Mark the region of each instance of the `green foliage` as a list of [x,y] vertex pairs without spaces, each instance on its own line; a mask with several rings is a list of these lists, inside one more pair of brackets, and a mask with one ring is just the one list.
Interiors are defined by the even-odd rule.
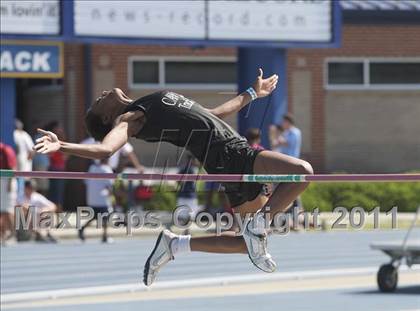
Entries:
[[153,196],[151,199],[144,203],[144,210],[160,210],[173,211],[176,207],[176,190],[167,186],[159,187],[161,186],[153,187]]
[[353,207],[358,206],[369,210],[379,206],[382,211],[386,211],[397,205],[399,212],[415,212],[420,203],[420,183],[413,182],[411,183],[312,183],[302,195],[302,200],[306,210],[311,210],[317,207],[322,211],[332,211],[334,207],[341,206],[350,209]]
[[199,181],[197,182],[196,183],[196,187],[198,200],[199,204],[204,205],[206,201],[206,195],[205,186],[205,182]]
[[[176,206],[177,196],[177,192],[179,189],[165,185],[161,186],[156,186],[152,187],[153,191],[153,197],[149,200],[143,203],[144,209],[147,210],[158,210],[173,211]],[[197,193],[198,201],[200,205],[204,205],[206,203],[206,199],[207,191],[205,191],[205,182],[197,182]],[[212,206],[220,206],[219,197],[216,192],[212,197]]]
[[[321,211],[328,212],[339,206],[350,209],[356,206],[369,210],[379,206],[382,212],[389,211],[392,207],[397,206],[399,212],[415,212],[420,203],[420,183],[416,182],[406,183],[390,183],[311,183],[307,190],[302,195],[302,199],[305,209],[309,211],[317,207]],[[145,210],[162,210],[171,211],[175,209],[176,203],[177,189],[169,186],[158,186],[153,187],[154,195],[152,199],[144,203]],[[204,182],[197,182],[197,192],[200,204],[204,204],[206,192],[204,190]],[[218,200],[218,196],[214,195],[212,200]]]

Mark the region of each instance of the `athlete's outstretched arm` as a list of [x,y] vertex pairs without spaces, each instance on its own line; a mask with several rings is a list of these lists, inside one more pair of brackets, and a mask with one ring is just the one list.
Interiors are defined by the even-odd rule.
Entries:
[[60,141],[56,135],[52,132],[38,129],[39,134],[40,133],[45,135],[38,139],[37,138],[35,147],[33,148],[39,153],[45,154],[57,151],[61,151],[65,153],[81,157],[93,159],[100,159],[109,157],[119,149],[127,142],[129,137],[128,128],[128,122],[121,122],[110,131],[105,137],[101,143],[97,144],[77,144]]
[[[237,112],[245,106],[251,102],[251,96],[247,92],[243,92],[234,98],[215,108],[208,111],[221,118],[223,118],[229,115]],[[270,94],[276,87],[278,80],[278,75],[273,75],[267,78],[263,79],[263,70],[259,67],[259,73],[255,82],[253,86],[258,98],[264,97]]]

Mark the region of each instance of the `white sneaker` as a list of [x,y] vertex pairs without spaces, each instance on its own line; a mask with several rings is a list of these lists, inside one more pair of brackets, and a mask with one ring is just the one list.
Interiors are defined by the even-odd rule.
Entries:
[[[259,230],[253,230],[253,225],[256,225],[252,218],[247,224],[244,231],[243,236],[245,242],[248,250],[248,254],[251,261],[256,267],[265,272],[270,273],[274,272],[276,269],[276,264],[269,253],[267,251],[267,234],[265,229],[259,228]],[[256,231],[259,233],[254,233]]]
[[173,254],[171,249],[171,245],[172,241],[176,238],[176,235],[166,229],[161,232],[153,249],[151,253],[146,262],[144,269],[143,281],[146,286],[150,286],[154,281],[160,269],[170,261],[174,259]]

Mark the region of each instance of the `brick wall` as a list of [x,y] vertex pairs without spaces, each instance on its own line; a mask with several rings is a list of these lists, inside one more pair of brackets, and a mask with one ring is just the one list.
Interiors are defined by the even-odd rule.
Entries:
[[115,85],[128,92],[128,58],[131,56],[225,56],[236,55],[236,50],[232,48],[194,48],[174,46],[147,46],[125,45],[94,45],[92,49],[92,60],[94,70],[99,69],[108,69],[113,70]]
[[78,44],[66,44],[64,49],[65,57],[65,64],[64,62],[65,69],[64,90],[65,104],[66,110],[65,112],[67,116],[64,121],[67,134],[70,140],[79,141],[85,137],[86,135],[83,122],[86,104],[85,95],[86,90],[85,71],[85,66],[83,54],[84,45]]
[[302,70],[309,70],[311,73],[311,99],[312,115],[310,129],[311,127],[311,142],[310,151],[305,155],[319,173],[326,169],[325,140],[325,99],[327,92],[324,88],[324,76],[323,72],[324,60],[327,57],[420,57],[420,40],[415,40],[415,38],[419,38],[420,26],[414,25],[344,25],[342,32],[342,47],[334,49],[289,49],[288,54],[289,103],[293,111],[294,95],[291,88],[291,80],[292,72]]
[[[305,76],[310,83],[310,93],[308,97],[310,101],[310,109],[299,110],[305,112],[309,110],[311,115],[308,121],[307,127],[310,131],[310,138],[304,151],[304,157],[310,161],[318,172],[323,172],[327,169],[326,160],[326,97],[329,93],[324,88],[324,61],[326,57],[420,57],[420,40],[414,40],[420,34],[420,26],[412,25],[344,25],[342,31],[342,47],[333,49],[288,49],[288,63],[289,107],[292,112],[295,104],[306,100],[293,94],[293,90],[300,89],[296,85],[297,80],[292,77],[294,72],[303,72],[294,77]],[[128,76],[127,67],[128,57],[134,55],[146,55],[157,56],[161,55],[204,56],[231,56],[236,54],[236,48],[195,48],[172,46],[101,45],[92,45],[92,96],[96,97],[102,88],[115,85],[130,93],[128,89]],[[84,90],[86,85],[84,80],[83,47],[79,45],[66,46],[66,95],[69,109],[77,108],[76,115],[79,119],[79,123],[75,122],[77,137],[83,137],[84,131],[82,124],[85,102]],[[132,91],[135,96],[139,91]]]

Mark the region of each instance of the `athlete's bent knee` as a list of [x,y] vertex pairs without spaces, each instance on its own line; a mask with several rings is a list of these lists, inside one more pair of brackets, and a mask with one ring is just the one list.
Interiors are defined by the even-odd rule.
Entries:
[[309,162],[302,160],[298,163],[300,174],[310,175],[314,174],[314,171],[311,164]]

